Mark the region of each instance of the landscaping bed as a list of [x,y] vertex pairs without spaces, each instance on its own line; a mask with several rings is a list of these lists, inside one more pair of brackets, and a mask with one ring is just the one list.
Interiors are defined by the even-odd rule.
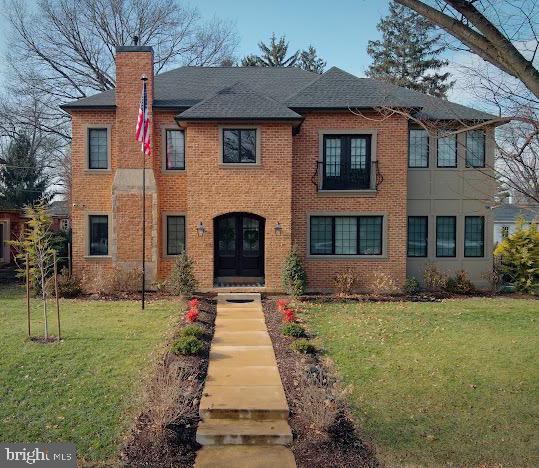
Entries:
[[188,467],[193,465],[199,446],[195,439],[199,421],[198,408],[207,371],[210,345],[213,335],[216,310],[216,301],[207,297],[199,297],[199,315],[196,324],[203,329],[203,335],[199,337],[204,344],[203,350],[195,355],[175,354],[171,349],[186,325],[183,319],[178,322],[170,336],[163,355],[157,364],[153,375],[146,384],[147,389],[144,408],[134,422],[133,427],[121,450],[120,459],[125,466],[140,467],[166,467],[175,466]]
[[344,392],[334,377],[330,368],[318,354],[301,354],[291,349],[294,338],[285,336],[281,333],[283,325],[281,314],[277,311],[276,298],[265,298],[263,302],[265,319],[275,352],[280,374],[290,409],[289,423],[293,434],[292,450],[298,467],[320,468],[333,467],[376,467],[378,463],[372,446],[366,442],[352,421],[349,410],[341,396]]

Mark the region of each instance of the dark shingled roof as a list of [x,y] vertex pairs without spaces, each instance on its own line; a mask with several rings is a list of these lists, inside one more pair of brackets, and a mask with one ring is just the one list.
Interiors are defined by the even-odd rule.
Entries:
[[[320,75],[292,67],[182,67],[155,76],[154,107],[184,110],[205,101],[205,105],[191,115],[200,118],[214,118],[229,113],[236,118],[254,118],[257,103],[264,102],[263,111],[270,115],[270,105],[268,99],[276,101],[274,111],[278,114],[286,115],[285,108],[297,112],[319,109],[371,108],[380,106],[403,107],[418,110],[421,117],[436,119],[488,120],[496,116],[438,98],[369,78],[359,78],[335,67]],[[63,109],[108,108],[115,106],[115,94],[112,90],[63,105]],[[247,98],[244,92],[230,95],[226,98],[217,93],[234,87],[238,91],[242,86],[251,90],[246,103],[233,103],[232,95],[241,99]],[[233,107],[229,110],[222,108],[229,105]]]
[[494,222],[514,222],[519,216],[523,217],[526,221],[530,222],[539,220],[539,207],[535,207],[531,206],[523,207],[517,205],[511,204],[506,204],[498,206],[494,210]]
[[197,104],[176,116],[180,120],[229,120],[240,119],[255,120],[259,119],[264,120],[301,120],[302,116],[291,110],[285,105],[273,98],[263,95],[252,90],[245,84],[238,82],[232,86],[223,89],[219,91],[213,96]]

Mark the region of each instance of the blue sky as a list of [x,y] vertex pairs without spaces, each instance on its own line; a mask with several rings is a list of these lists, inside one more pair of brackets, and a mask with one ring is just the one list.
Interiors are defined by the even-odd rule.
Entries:
[[191,2],[205,18],[214,16],[231,21],[235,24],[240,37],[238,52],[239,57],[258,51],[257,43],[262,39],[265,43],[274,31],[277,36],[285,34],[290,43],[290,50],[302,49],[312,44],[323,58],[328,62],[328,66],[337,66],[357,75],[363,75],[370,62],[366,50],[368,40],[380,37],[375,27],[381,16],[387,13],[388,2],[377,0],[338,0],[333,2],[326,0],[272,0],[268,1],[238,0],[197,0]]

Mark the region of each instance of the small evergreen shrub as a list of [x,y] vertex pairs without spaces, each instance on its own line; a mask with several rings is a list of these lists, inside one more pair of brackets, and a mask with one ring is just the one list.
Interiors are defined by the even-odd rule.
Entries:
[[188,335],[179,337],[175,342],[172,347],[172,352],[176,354],[189,355],[194,355],[198,354],[203,350],[204,346],[203,342],[195,336],[190,336]]
[[290,348],[297,352],[304,354],[312,354],[316,353],[316,347],[308,340],[304,338],[300,338],[292,343]]
[[494,252],[496,256],[501,257],[500,268],[505,280],[514,284],[516,289],[521,292],[532,292],[539,276],[539,235],[536,224],[525,225],[525,219],[519,218],[516,223],[516,231],[499,243]]
[[415,295],[419,293],[420,292],[420,288],[419,281],[414,277],[407,277],[404,284],[403,291],[408,295]]
[[304,328],[300,325],[296,323],[286,323],[282,328],[282,334],[287,336],[291,336],[297,338],[301,338],[306,337],[306,333]]
[[184,327],[180,330],[180,335],[183,336],[192,336],[196,338],[201,338],[204,334],[204,329],[200,326],[192,324]]
[[358,281],[357,275],[352,268],[348,268],[348,269],[344,271],[339,273],[333,278],[334,288],[338,296],[350,296],[357,285]]
[[305,292],[307,284],[307,276],[300,256],[297,247],[293,246],[285,261],[282,274],[282,283],[285,290],[289,295],[296,297],[303,295]]
[[177,258],[172,271],[167,281],[167,288],[171,294],[180,295],[184,297],[188,297],[192,295],[199,286],[194,274],[194,261],[187,255],[185,251],[183,251]]

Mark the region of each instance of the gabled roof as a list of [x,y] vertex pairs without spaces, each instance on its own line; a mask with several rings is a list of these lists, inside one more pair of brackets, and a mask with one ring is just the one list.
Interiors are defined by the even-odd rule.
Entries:
[[526,221],[530,222],[539,220],[539,207],[528,206],[524,207],[513,204],[504,204],[497,207],[493,210],[494,218],[494,222],[513,222],[519,217],[523,217]]
[[261,94],[254,91],[248,86],[240,82],[238,82],[231,86],[223,88],[210,98],[204,100],[181,113],[176,118],[179,120],[302,120],[301,116],[280,102],[266,95]]
[[[263,97],[272,99],[294,111],[299,112],[313,110],[358,108],[363,109],[383,106],[394,107],[402,107],[417,110],[421,117],[444,120],[489,120],[496,116],[438,98],[370,78],[359,78],[335,67],[320,75],[293,67],[182,67],[155,76],[153,107],[184,110],[215,97],[223,89],[238,86],[248,87],[251,91],[249,98],[257,102]],[[113,89],[96,95],[68,103],[62,107],[67,110],[72,109],[115,108],[115,94]],[[216,110],[223,113],[223,98],[216,98],[213,102]],[[247,112],[247,105],[233,104],[241,108],[242,113]],[[211,109],[208,101],[204,115],[208,116]]]

